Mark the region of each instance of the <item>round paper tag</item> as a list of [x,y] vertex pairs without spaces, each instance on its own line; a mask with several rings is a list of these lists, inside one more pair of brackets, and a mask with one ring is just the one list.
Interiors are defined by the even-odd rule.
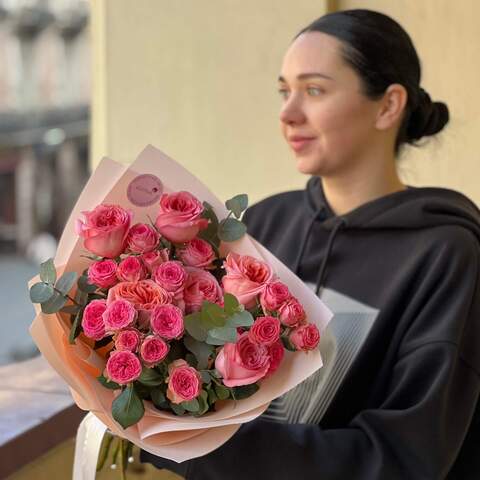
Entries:
[[130,183],[127,190],[127,196],[131,203],[137,206],[150,206],[157,202],[160,198],[163,192],[163,185],[159,178],[152,174],[143,174],[134,178]]

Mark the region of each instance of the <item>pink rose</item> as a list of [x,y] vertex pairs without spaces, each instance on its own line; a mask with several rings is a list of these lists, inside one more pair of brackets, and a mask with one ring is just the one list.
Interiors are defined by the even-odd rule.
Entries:
[[260,302],[264,311],[272,311],[276,310],[290,297],[290,293],[288,287],[280,281],[277,281],[266,284],[264,289],[261,293],[260,298]]
[[119,384],[127,384],[139,378],[142,371],[142,366],[138,357],[133,353],[127,350],[115,351],[110,355],[106,365],[106,377],[110,380]]
[[188,192],[184,191],[180,191],[172,194],[163,194],[160,201],[160,209],[155,224],[161,234],[170,241],[174,243],[181,243],[190,241],[197,235],[200,230],[208,227],[208,220],[201,217],[204,208],[198,199]]
[[159,336],[166,339],[178,339],[183,335],[184,329],[184,324],[182,310],[174,305],[158,305],[152,311],[150,321],[151,329]]
[[233,252],[229,252],[224,262],[224,266],[227,273],[222,280],[225,293],[230,293],[237,297],[238,301],[247,308],[252,308],[255,304],[256,298],[263,290],[268,282],[272,282],[274,275],[272,269],[268,264],[251,256],[245,255],[240,255]]
[[257,317],[254,322],[248,334],[250,339],[253,343],[262,344],[268,346],[272,344],[278,340],[280,335],[280,322],[277,318],[270,316],[266,316],[262,317]]
[[83,211],[85,222],[77,218],[76,225],[76,233],[80,236],[84,238],[84,244],[85,248],[96,255],[103,257],[113,258],[123,253],[127,234],[133,217],[133,212],[128,211],[117,205],[101,204],[92,211]]
[[168,292],[151,280],[142,280],[138,282],[120,282],[109,290],[107,298],[107,305],[118,299],[122,299],[127,300],[133,304],[137,310],[151,310],[157,305],[166,304],[171,302],[171,296]]
[[82,324],[83,331],[86,336],[95,340],[99,340],[105,337],[106,334],[103,314],[107,310],[106,300],[92,300],[85,308],[83,313]]
[[295,348],[295,349],[300,350],[306,351],[316,349],[319,343],[320,339],[320,334],[318,329],[316,325],[311,323],[302,325],[296,328],[290,333],[289,338],[290,341]]
[[160,236],[156,230],[150,225],[141,223],[137,223],[131,227],[128,233],[126,243],[129,250],[134,253],[142,254],[154,250],[158,244],[160,239]]
[[199,268],[208,268],[216,257],[215,258],[215,253],[211,245],[205,240],[198,238],[194,238],[183,247],[177,250],[177,254],[181,261],[186,265]]
[[143,341],[140,348],[140,354],[146,366],[152,367],[164,360],[167,355],[169,351],[169,346],[162,338],[152,335],[148,335]]
[[114,332],[132,325],[137,317],[137,312],[134,306],[128,301],[121,298],[110,303],[103,314],[103,318],[105,323],[105,329],[109,332]]
[[167,398],[173,403],[178,404],[184,401],[189,401],[194,399],[200,394],[202,385],[202,379],[200,373],[194,368],[188,365],[186,361],[182,359],[177,359],[168,366],[169,375],[168,379]]
[[264,377],[268,371],[270,366],[270,357],[268,347],[251,342],[247,331],[239,337],[237,343],[226,343],[223,348],[219,352],[215,361],[215,368],[220,372],[224,386],[231,387],[245,385],[254,383]]
[[101,288],[109,288],[117,283],[118,280],[116,275],[117,265],[115,261],[111,259],[107,259],[101,261],[93,262],[90,266],[88,270],[88,282],[94,284]]
[[187,313],[194,312],[200,310],[204,300],[214,303],[219,303],[223,301],[223,294],[221,288],[216,279],[211,273],[194,267],[185,267],[188,274],[184,290],[184,294],[185,308]]
[[285,350],[281,340],[279,340],[274,343],[268,347],[270,359],[270,366],[266,376],[269,376],[275,372],[278,368],[280,364],[284,357]]
[[137,282],[146,278],[146,270],[143,264],[138,257],[134,256],[130,256],[123,259],[119,264],[117,270],[117,276],[120,281],[129,282]]
[[292,297],[281,305],[278,310],[280,320],[282,324],[289,327],[293,327],[303,323],[306,319],[306,314],[302,306],[296,298]]
[[162,263],[155,268],[152,273],[152,279],[159,285],[167,291],[177,296],[183,289],[187,277],[187,273],[184,268],[181,262],[172,260]]
[[141,333],[136,329],[132,328],[118,331],[114,337],[115,345],[116,350],[128,350],[133,352],[137,351],[140,344],[141,338]]
[[158,265],[169,260],[169,249],[165,248],[160,250],[153,250],[155,251],[145,253],[141,255],[141,259],[148,270],[151,273],[157,265]]

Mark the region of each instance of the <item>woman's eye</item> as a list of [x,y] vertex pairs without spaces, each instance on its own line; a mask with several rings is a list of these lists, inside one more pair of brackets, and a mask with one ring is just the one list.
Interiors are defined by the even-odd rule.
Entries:
[[317,92],[312,95],[316,96],[319,95],[324,92],[323,91],[323,90],[317,87],[311,87],[307,88],[307,90],[309,93],[313,91],[313,92]]
[[285,99],[287,98],[288,91],[285,89],[278,89],[278,93],[281,94],[279,95]]

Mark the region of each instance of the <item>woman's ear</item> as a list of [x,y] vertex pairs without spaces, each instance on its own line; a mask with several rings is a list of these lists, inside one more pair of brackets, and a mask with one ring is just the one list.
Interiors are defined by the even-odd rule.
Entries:
[[400,123],[403,116],[408,97],[408,94],[404,86],[400,84],[391,84],[385,92],[380,104],[375,124],[376,128],[380,130],[385,130],[390,128],[398,123]]

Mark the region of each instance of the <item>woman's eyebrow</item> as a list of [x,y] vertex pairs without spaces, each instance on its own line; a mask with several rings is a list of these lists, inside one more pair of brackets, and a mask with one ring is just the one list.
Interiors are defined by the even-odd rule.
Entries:
[[[333,78],[325,74],[317,72],[313,72],[311,73],[304,73],[297,75],[296,79],[301,80],[308,79],[314,77],[319,77],[330,80],[334,80]],[[285,79],[281,74],[278,78],[279,83],[280,82],[287,83]]]

